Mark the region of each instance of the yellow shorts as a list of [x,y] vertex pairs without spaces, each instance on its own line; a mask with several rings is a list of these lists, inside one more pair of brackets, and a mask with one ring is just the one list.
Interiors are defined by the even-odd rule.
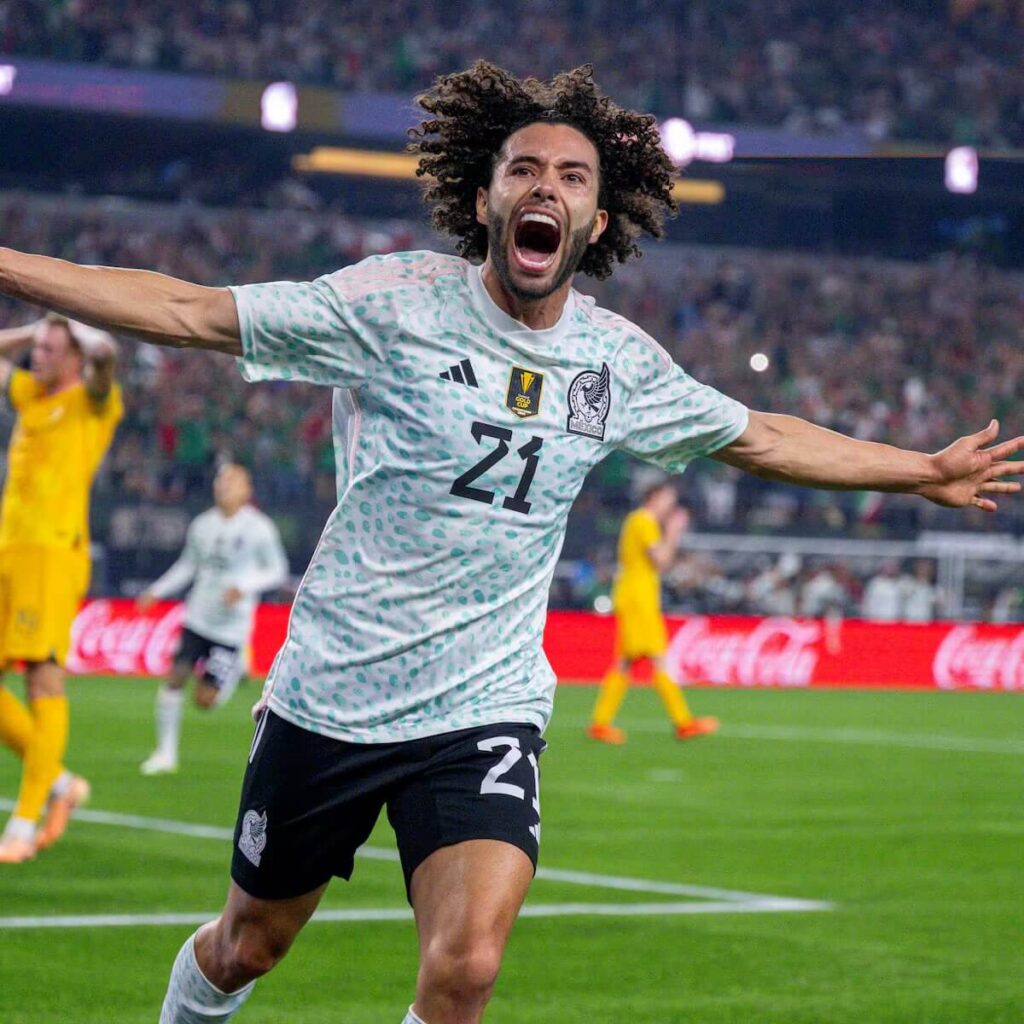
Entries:
[[654,658],[665,655],[668,642],[667,630],[664,619],[659,608],[655,606],[635,604],[627,604],[616,609],[617,641],[616,647],[618,656],[627,660],[633,660],[644,657]]
[[80,552],[37,545],[9,545],[0,548],[0,666],[15,661],[55,661],[63,666],[69,650],[71,629],[80,601],[88,587],[90,568],[89,559]]

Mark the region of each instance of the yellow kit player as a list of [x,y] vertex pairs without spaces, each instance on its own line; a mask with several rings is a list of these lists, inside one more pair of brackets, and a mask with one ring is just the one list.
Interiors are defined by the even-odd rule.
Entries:
[[617,630],[615,659],[601,685],[588,734],[593,739],[612,744],[625,743],[626,733],[613,724],[629,685],[629,673],[635,662],[647,657],[654,662],[653,683],[667,710],[679,739],[689,739],[715,732],[719,724],[716,718],[693,716],[679,688],[667,674],[664,661],[668,639],[660,601],[660,573],[671,565],[688,521],[687,511],[677,506],[677,494],[671,482],[665,481],[648,488],[640,507],[627,516],[620,535],[618,552],[619,568],[612,595]]
[[[69,649],[72,622],[79,603],[87,588],[90,574],[88,509],[91,483],[124,412],[119,388],[114,382],[115,344],[110,336],[52,313],[37,323],[0,332],[0,389],[17,415],[8,450],[7,476],[0,505],[0,666],[24,664],[28,707],[0,684],[0,740],[24,761],[17,805],[0,839],[0,864],[25,861],[60,837],[74,807],[88,796],[88,784],[62,767],[68,732],[68,712],[63,665]],[[31,345],[30,371],[15,368],[8,357]],[[45,808],[45,822],[37,827]]]

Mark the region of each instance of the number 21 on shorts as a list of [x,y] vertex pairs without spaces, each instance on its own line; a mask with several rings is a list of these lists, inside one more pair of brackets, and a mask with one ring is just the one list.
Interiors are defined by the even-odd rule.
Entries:
[[[478,749],[485,752],[491,752],[501,748],[508,748],[503,757],[488,770],[481,784],[480,792],[482,795],[497,794],[525,800],[526,792],[523,787],[513,783],[499,781],[523,758],[519,738],[508,736],[488,737],[478,742]],[[540,790],[539,767],[536,755],[531,752],[526,755],[533,771],[534,789],[532,799],[532,805],[538,817],[537,823],[530,827],[530,831],[539,844],[540,838]]]

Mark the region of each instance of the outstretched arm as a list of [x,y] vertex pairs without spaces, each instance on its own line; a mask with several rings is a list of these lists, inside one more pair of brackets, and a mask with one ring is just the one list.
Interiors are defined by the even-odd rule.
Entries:
[[1005,461],[1024,448],[1024,436],[994,445],[999,429],[995,419],[982,431],[959,439],[935,455],[909,451],[888,445],[856,440],[795,417],[750,411],[748,426],[735,441],[713,453],[713,458],[763,478],[833,490],[869,490],[917,494],[946,507],[974,506],[993,512],[997,505],[990,495],[1019,492],[1022,484],[1002,481],[1002,477],[1024,472],[1024,462]]
[[0,247],[0,292],[63,314],[105,330],[135,335],[149,342],[167,346],[203,348],[241,356],[240,328],[234,300],[228,289],[204,287],[153,272],[103,267],[83,266],[45,256],[26,254]]

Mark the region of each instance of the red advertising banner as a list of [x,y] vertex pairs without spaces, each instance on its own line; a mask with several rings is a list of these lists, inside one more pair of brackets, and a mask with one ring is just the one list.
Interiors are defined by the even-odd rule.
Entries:
[[[967,623],[915,625],[805,619],[726,616],[693,616],[684,618],[669,617],[670,644],[667,657],[670,673],[685,684],[755,687],[843,687],[922,688],[1024,691],[1024,627]],[[183,606],[164,601],[143,614],[128,600],[86,601],[74,622],[68,668],[75,673],[163,675],[169,668],[180,629]],[[609,617],[583,612],[551,611],[544,638],[546,652],[561,682],[590,682],[602,677],[612,658],[615,622]],[[259,606],[250,655],[251,671],[265,675],[286,634],[289,607],[280,605]]]
[[[176,602],[158,602],[145,612],[138,611],[133,601],[120,599],[99,599],[84,602],[72,626],[72,641],[67,666],[73,673],[116,674],[155,676],[164,675],[169,669],[179,636],[185,606]],[[262,604],[258,607],[249,656],[250,670],[257,675],[265,675],[285,637],[290,607],[283,605]]]

